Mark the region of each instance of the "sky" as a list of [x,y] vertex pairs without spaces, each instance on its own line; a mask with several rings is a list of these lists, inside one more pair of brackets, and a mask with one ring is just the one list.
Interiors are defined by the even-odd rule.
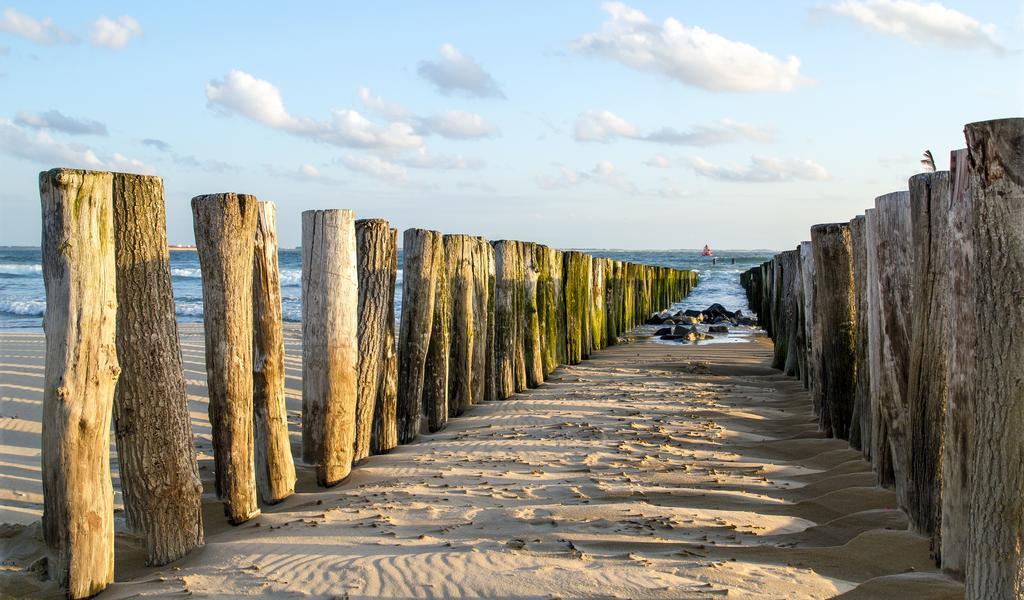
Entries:
[[895,0],[602,2],[503,2],[244,3],[30,2],[0,4],[0,245],[39,245],[38,172],[57,166],[156,174],[164,179],[169,241],[186,245],[193,240],[190,198],[215,191],[247,193],[277,203],[280,246],[299,246],[302,210],[349,207],[360,218],[386,218],[398,229],[416,227],[582,248],[664,249],[701,247],[786,249],[807,238],[812,224],[850,220],[883,194],[905,188],[925,149],[933,151],[939,169],[948,168],[948,151],[962,147],[964,123],[1024,115],[1024,1]]

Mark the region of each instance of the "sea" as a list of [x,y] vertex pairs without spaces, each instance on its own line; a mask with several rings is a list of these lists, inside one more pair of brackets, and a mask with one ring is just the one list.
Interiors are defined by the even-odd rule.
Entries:
[[[687,298],[675,305],[675,309],[703,309],[716,302],[731,310],[742,310],[746,315],[750,310],[739,282],[740,273],[771,258],[776,252],[768,250],[732,250],[716,251],[714,258],[702,257],[699,250],[694,249],[655,251],[582,249],[592,255],[647,264],[694,270],[700,273],[699,283]],[[0,247],[0,329],[40,329],[46,305],[42,273],[40,248],[28,247]],[[178,322],[201,322],[203,314],[201,272],[197,254],[193,251],[179,250],[170,252],[170,265]],[[301,322],[301,249],[287,249],[279,251],[279,266],[281,275],[283,319],[289,322]],[[402,270],[398,270],[396,289],[396,320],[401,310]],[[402,265],[403,257],[399,249],[398,264]]]

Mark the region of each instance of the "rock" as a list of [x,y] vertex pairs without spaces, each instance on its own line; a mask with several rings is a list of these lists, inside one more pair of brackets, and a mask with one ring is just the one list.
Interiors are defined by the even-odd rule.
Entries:
[[686,335],[689,333],[689,329],[680,325],[676,325],[673,329],[671,333],[674,335]]
[[686,336],[669,334],[667,335],[662,335],[659,339],[667,341],[677,341],[686,339]]
[[728,327],[724,325],[714,325],[708,328],[708,333],[728,333]]
[[653,315],[645,321],[645,324],[650,325],[660,325],[665,323],[665,319],[657,315]]
[[697,319],[699,319],[703,315],[702,311],[693,310],[691,309],[683,311],[683,315]]
[[668,327],[664,327],[659,329],[653,334],[657,336],[669,335],[673,333],[673,328]]

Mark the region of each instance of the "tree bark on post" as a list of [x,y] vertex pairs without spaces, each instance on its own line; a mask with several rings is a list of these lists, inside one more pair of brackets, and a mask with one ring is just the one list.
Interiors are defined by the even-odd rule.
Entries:
[[496,265],[495,250],[491,243],[484,240],[482,248],[486,260],[487,294],[487,333],[485,355],[485,367],[484,400],[489,401],[499,399],[497,388],[496,345]]
[[397,229],[389,228],[387,242],[389,260],[386,270],[387,291],[383,293],[384,313],[387,317],[383,331],[381,375],[374,405],[374,413],[371,437],[371,452],[376,455],[388,452],[398,445],[397,425],[396,421],[397,401],[398,363],[396,349],[395,322],[395,300],[397,265]]
[[881,348],[879,401],[889,426],[888,434],[892,452],[894,477],[899,507],[909,511],[911,506],[909,482],[911,468],[909,418],[907,400],[912,329],[913,285],[913,254],[909,191],[888,194],[875,199],[878,220],[876,254],[879,293],[876,308],[879,315]]
[[969,536],[966,586],[968,598],[1019,598],[1024,596],[1024,438],[1024,384],[1024,338],[1017,327],[1024,319],[1024,172],[1024,119],[1019,118],[970,123],[965,128],[970,164],[970,183],[974,209],[973,248],[975,259],[974,282],[977,341],[975,424],[974,439],[982,442],[975,445],[971,471]]
[[44,318],[46,353],[43,396],[42,469],[44,503],[43,530],[49,556],[48,573],[65,591],[69,598],[85,598],[97,594],[113,581],[114,561],[113,491],[109,466],[110,419],[119,371],[115,334],[117,311],[115,251],[111,173],[55,169],[40,174],[39,182],[42,214],[42,263],[47,305]]
[[567,364],[572,365],[579,364],[584,357],[584,325],[588,316],[585,304],[589,296],[589,286],[586,272],[587,266],[582,253],[575,251],[569,251],[564,253],[566,322],[567,356]]
[[201,512],[202,486],[194,449],[178,335],[167,245],[163,183],[159,177],[116,173],[112,175],[112,199],[116,270],[117,300],[116,346],[121,372],[116,388],[113,416],[117,445],[120,482],[128,527],[144,540],[147,565],[162,565],[181,557],[204,542]]
[[260,499],[267,504],[276,504],[294,493],[296,477],[289,438],[285,395],[284,347],[275,204],[261,200],[258,204],[253,269],[253,323],[254,437],[256,480]]
[[551,274],[551,284],[553,296],[553,310],[555,318],[555,325],[552,333],[553,338],[548,342],[554,346],[554,360],[557,365],[566,364],[567,360],[566,341],[566,314],[565,291],[565,264],[563,251],[552,249],[549,255],[549,270]]
[[425,370],[434,318],[434,305],[437,286],[438,264],[435,258],[441,239],[440,232],[421,229],[407,229],[403,235],[403,252],[404,256],[402,305],[398,352],[398,374],[397,427],[399,443],[403,444],[412,442],[419,433],[421,425],[422,403],[425,386]]
[[907,404],[909,420],[911,466],[909,486],[912,504],[908,512],[912,529],[932,539],[932,553],[940,561],[941,479],[941,458],[946,399],[946,348],[949,340],[945,304],[948,293],[947,247],[950,239],[948,224],[949,196],[949,172],[944,171],[915,175],[909,179],[914,260],[913,285],[915,301],[910,354]]
[[358,283],[354,213],[350,210],[305,210],[302,215],[302,300],[303,362],[302,446],[304,462],[316,467],[318,486],[333,486],[348,476],[352,467],[356,421],[358,350]]
[[517,392],[516,379],[516,357],[521,329],[519,325],[520,315],[517,309],[523,296],[521,271],[520,254],[517,241],[501,240],[493,243],[495,262],[495,341],[494,345],[496,393],[496,399],[505,399]]
[[895,474],[893,468],[892,447],[889,440],[890,426],[887,415],[881,403],[882,387],[882,332],[881,317],[879,305],[881,301],[879,283],[878,253],[879,233],[878,213],[875,208],[865,210],[865,234],[867,286],[867,307],[869,390],[872,430],[870,451],[872,464],[879,486],[892,487],[895,482]]
[[487,249],[490,245],[483,237],[471,237],[471,242],[472,312],[473,318],[471,360],[471,370],[472,376],[470,404],[478,404],[484,401],[486,394],[486,373],[488,330],[488,288]]
[[817,391],[826,433],[841,439],[848,439],[853,411],[855,376],[853,365],[855,349],[855,314],[850,232],[848,223],[816,225],[811,229],[817,290],[814,318],[820,327],[822,338],[818,370],[821,377]]
[[871,461],[872,415],[870,389],[870,370],[868,358],[868,338],[867,269],[866,218],[861,214],[850,221],[856,318],[855,333],[855,369],[856,377],[854,401],[854,413],[856,417],[851,430],[851,446],[856,433],[858,446],[866,460]]
[[524,367],[527,388],[536,388],[544,382],[543,350],[541,339],[541,319],[539,301],[538,302],[540,269],[537,260],[537,251],[536,244],[529,242],[523,242],[519,244],[523,268],[523,312],[521,318],[523,335]]
[[945,414],[942,468],[941,567],[962,580],[968,551],[970,479],[971,462],[975,443],[973,422],[976,388],[976,354],[977,336],[975,319],[970,315],[962,315],[961,308],[974,304],[973,198],[969,188],[968,154],[966,149],[952,151],[950,168],[951,188],[947,207],[949,239],[946,250],[949,279],[943,317],[947,320],[949,345],[946,354],[946,375],[947,401]]
[[605,288],[606,284],[605,259],[594,256],[591,261],[591,328],[592,345],[595,351],[606,347],[606,317]]
[[224,503],[225,514],[231,524],[239,524],[259,514],[254,461],[253,372],[253,321],[252,278],[258,201],[253,195],[225,193],[193,197],[192,202],[195,240],[202,273],[205,346],[209,399],[209,411],[215,462],[215,484],[217,495]]
[[452,318],[450,289],[447,269],[445,265],[445,253],[443,236],[436,232],[433,258],[436,276],[433,320],[431,326],[430,342],[427,353],[424,372],[423,411],[425,422],[421,425],[430,433],[436,432],[446,427],[449,414],[449,372],[450,330]]
[[[557,353],[557,336],[559,316],[557,303],[556,275],[552,269],[552,255],[555,251],[548,246],[538,245],[538,252],[537,259],[540,272],[538,283],[538,305],[541,316],[541,336],[543,372],[546,378],[559,364]],[[557,281],[561,281],[559,270]]]
[[448,368],[448,395],[449,417],[457,417],[473,405],[475,326],[475,310],[473,260],[475,239],[467,235],[443,235],[444,259],[450,293],[450,348]]
[[355,220],[356,251],[358,282],[358,366],[353,461],[358,462],[373,453],[373,433],[379,419],[380,434],[384,441],[393,440],[394,422],[394,404],[392,398],[389,406],[378,407],[378,402],[387,402],[384,392],[388,378],[387,370],[389,358],[393,357],[394,301],[395,269],[396,259],[395,234],[386,220],[380,219]]

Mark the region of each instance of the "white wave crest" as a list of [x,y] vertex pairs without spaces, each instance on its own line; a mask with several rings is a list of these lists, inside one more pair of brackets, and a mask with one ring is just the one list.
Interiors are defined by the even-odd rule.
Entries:
[[0,300],[0,313],[11,315],[41,317],[45,314],[46,302],[41,300]]

